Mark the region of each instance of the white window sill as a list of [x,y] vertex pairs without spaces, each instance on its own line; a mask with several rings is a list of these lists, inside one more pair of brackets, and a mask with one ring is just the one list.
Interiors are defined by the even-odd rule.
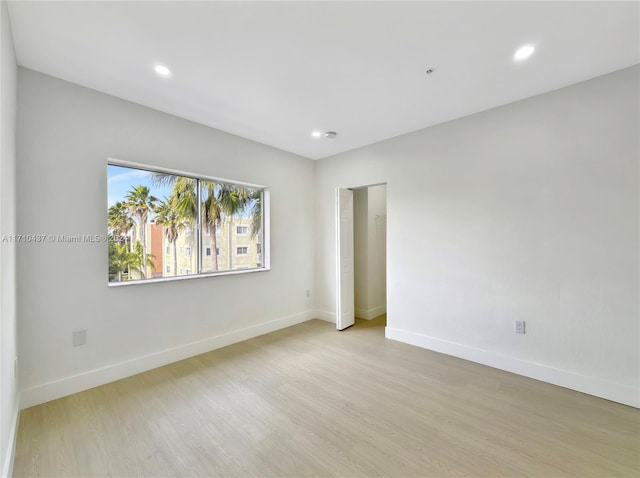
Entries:
[[266,267],[262,268],[245,269],[226,271],[214,272],[171,277],[165,277],[153,279],[145,279],[117,282],[108,282],[108,287],[116,287],[137,285],[144,284],[160,283],[203,278],[223,276],[244,274],[269,271],[271,267]]

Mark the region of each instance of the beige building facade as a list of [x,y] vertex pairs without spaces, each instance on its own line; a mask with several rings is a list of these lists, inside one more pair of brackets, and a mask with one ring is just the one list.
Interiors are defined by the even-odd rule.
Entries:
[[[263,266],[262,257],[262,233],[252,237],[251,232],[250,218],[238,217],[225,217],[216,230],[215,242],[207,230],[203,230],[202,245],[202,273],[221,271],[227,271],[259,268]],[[195,228],[188,227],[181,231],[175,245],[169,242],[161,226],[157,226],[151,223],[146,223],[146,249],[155,267],[148,270],[146,276],[150,278],[184,276],[198,273],[198,234]],[[132,232],[132,245],[137,241],[143,242],[140,231],[137,226]],[[136,277],[132,275],[131,279],[139,279],[143,277]]]

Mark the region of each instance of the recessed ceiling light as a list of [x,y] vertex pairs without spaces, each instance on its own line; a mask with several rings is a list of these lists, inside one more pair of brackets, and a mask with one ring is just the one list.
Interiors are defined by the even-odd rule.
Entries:
[[435,68],[434,67],[430,67],[426,69],[426,74],[429,75],[433,74],[435,72]]
[[337,133],[333,131],[329,131],[325,133],[325,137],[331,139],[337,137]]
[[525,45],[520,48],[515,52],[514,57],[515,60],[520,61],[524,60],[530,57],[536,48],[532,45]]
[[322,136],[322,133],[319,131],[313,131],[311,134],[312,137],[314,138],[318,138]]
[[172,74],[169,68],[163,65],[156,65],[154,68],[155,72],[160,76],[164,77],[168,77]]

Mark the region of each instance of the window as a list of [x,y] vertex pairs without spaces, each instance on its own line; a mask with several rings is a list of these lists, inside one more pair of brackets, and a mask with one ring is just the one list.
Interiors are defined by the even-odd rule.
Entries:
[[[258,244],[264,245],[269,222],[269,194],[264,188],[186,174],[130,165],[119,161],[110,161],[107,167],[108,209],[107,230],[113,240],[109,242],[109,283],[133,282],[142,280],[151,281],[185,274],[194,276],[216,274],[233,271],[250,263],[249,270],[268,270],[268,261],[256,262],[247,254]],[[236,259],[230,254],[220,251],[235,251],[239,255],[249,257]],[[176,264],[180,267],[174,268],[168,264]],[[164,245],[165,257],[161,257]]]

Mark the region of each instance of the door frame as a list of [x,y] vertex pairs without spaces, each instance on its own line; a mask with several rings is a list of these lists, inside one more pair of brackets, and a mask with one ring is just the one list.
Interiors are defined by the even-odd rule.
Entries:
[[[382,185],[388,186],[388,182],[380,182],[352,187],[335,187],[335,213],[334,220],[336,235],[335,241],[336,245],[336,287],[335,291],[336,307],[335,311],[336,315],[336,326],[337,330],[343,330],[349,327],[355,323],[355,291],[352,283],[350,290],[351,297],[349,302],[353,305],[352,307],[354,316],[352,323],[348,325],[343,324],[342,317],[343,315],[341,294],[342,290],[342,269],[341,230],[342,229],[340,192],[345,189],[353,191],[353,190],[367,188]],[[354,239],[351,243],[352,249],[350,255],[352,262],[354,259]],[[355,278],[355,268],[352,263],[352,277]],[[388,187],[385,199],[388,205]],[[353,200],[351,204],[352,216],[353,220]],[[387,295],[388,287],[388,282],[385,291],[385,295]],[[385,302],[388,303],[388,297],[385,297]],[[387,232],[387,225],[385,228],[385,235]],[[387,218],[388,216],[388,207],[387,208]]]

